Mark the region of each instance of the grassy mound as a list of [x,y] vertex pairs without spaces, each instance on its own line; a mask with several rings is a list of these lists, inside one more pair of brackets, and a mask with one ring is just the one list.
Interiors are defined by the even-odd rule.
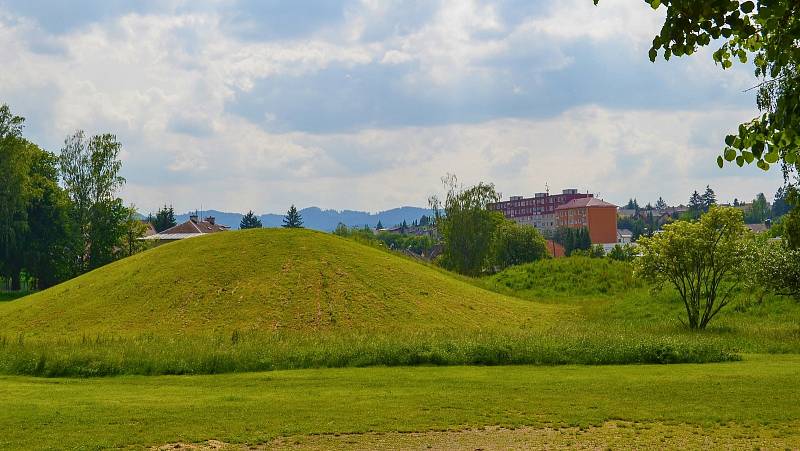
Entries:
[[528,299],[544,299],[556,297],[570,297],[575,298],[619,295],[632,289],[642,287],[643,283],[633,277],[631,264],[606,258],[596,259],[585,257],[572,257],[559,259],[549,259],[529,264],[512,267],[483,280],[486,287],[494,291],[511,294]]
[[168,244],[117,262],[45,291],[0,306],[0,334],[15,335],[21,332],[33,337],[77,336],[136,336],[147,333],[162,337],[257,331],[268,332],[374,331],[403,328],[416,330],[476,330],[502,325],[504,329],[526,327],[532,322],[547,321],[560,311],[553,306],[536,305],[489,292],[458,280],[440,271],[391,254],[327,234],[305,230],[261,229],[220,234]]
[[507,296],[483,289],[481,281],[468,280],[390,253],[326,234],[304,230],[280,230],[271,229],[225,233],[168,244],[107,266],[43,292],[0,304],[0,373],[51,376],[97,376],[123,374],[200,374],[297,368],[390,365],[604,364],[704,362],[738,358],[717,341],[690,336],[640,334],[636,331],[585,326],[583,307],[569,302],[539,302]]

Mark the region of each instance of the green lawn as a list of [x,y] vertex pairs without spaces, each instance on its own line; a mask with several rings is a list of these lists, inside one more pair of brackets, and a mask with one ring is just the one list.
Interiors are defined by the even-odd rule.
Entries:
[[[717,364],[528,367],[417,367],[305,370],[201,376],[132,376],[86,379],[48,379],[12,376],[0,377],[0,449],[140,447],[177,442],[201,442],[213,438],[228,443],[265,443],[282,436],[292,436],[291,441],[312,445],[322,439],[311,434],[455,430],[492,425],[511,427],[576,426],[582,428],[605,425],[610,421],[669,436],[683,430],[689,435],[701,432],[742,446],[754,439],[771,437],[773,446],[800,447],[800,356],[748,356],[744,361]],[[355,444],[376,440],[376,436],[366,435],[348,439]],[[403,443],[402,434],[394,444]]]

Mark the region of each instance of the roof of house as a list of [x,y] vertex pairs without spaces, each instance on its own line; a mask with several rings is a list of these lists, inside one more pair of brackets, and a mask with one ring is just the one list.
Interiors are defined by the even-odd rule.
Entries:
[[617,209],[617,206],[599,199],[593,197],[589,198],[583,198],[575,199],[556,208],[556,210],[561,210],[577,208],[592,207],[601,207],[605,208],[610,207]]
[[195,219],[191,219],[154,235],[146,236],[145,239],[152,240],[175,240],[200,236],[205,234],[225,231],[230,230],[228,226],[217,224],[211,217],[201,221]]
[[229,227],[205,220],[199,221],[193,221],[191,219],[183,223],[162,231],[161,234],[194,234],[199,233],[203,234],[208,233],[212,233],[229,230]]
[[633,232],[628,229],[617,229],[617,232],[618,236],[633,236]]

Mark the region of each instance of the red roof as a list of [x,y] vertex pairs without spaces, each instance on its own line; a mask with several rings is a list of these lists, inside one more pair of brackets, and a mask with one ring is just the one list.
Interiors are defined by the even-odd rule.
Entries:
[[617,206],[599,199],[593,197],[589,198],[583,198],[575,199],[556,208],[556,210],[560,210],[577,208],[594,207],[617,208]]

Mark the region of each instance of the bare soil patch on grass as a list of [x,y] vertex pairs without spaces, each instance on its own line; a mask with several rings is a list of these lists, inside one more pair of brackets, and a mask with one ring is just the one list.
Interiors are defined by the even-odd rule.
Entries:
[[515,428],[491,427],[444,431],[349,434],[330,434],[282,437],[265,444],[251,445],[230,444],[214,441],[197,444],[170,444],[152,449],[160,451],[179,449],[203,450],[317,450],[340,449],[365,450],[420,450],[424,449],[443,450],[461,449],[478,450],[539,449],[568,449],[601,450],[618,448],[627,449],[800,449],[800,422],[788,424],[755,427],[735,424],[704,427],[698,425],[609,421],[600,426],[583,428],[573,427]]

